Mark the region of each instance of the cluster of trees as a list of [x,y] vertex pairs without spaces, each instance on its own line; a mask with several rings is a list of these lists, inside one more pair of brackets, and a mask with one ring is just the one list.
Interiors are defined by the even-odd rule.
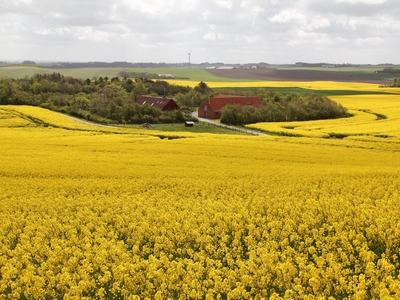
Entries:
[[121,77],[128,78],[132,78],[151,79],[163,79],[167,78],[184,79],[190,79],[187,77],[175,77],[174,75],[168,74],[160,74],[145,72],[136,72],[123,70],[123,71],[118,72],[118,75]]
[[400,87],[400,77],[398,78],[394,78],[393,81],[393,86],[396,87]]
[[227,105],[222,109],[221,118],[221,123],[236,125],[242,125],[260,122],[277,122],[302,121],[324,119],[331,119],[349,116],[347,109],[324,96],[320,96],[312,93],[304,94],[293,93],[283,96],[278,93],[270,93],[269,97],[263,99],[264,105],[258,108],[251,106]]
[[393,74],[400,74],[400,68],[390,67],[386,68],[384,68],[382,72],[384,73]]
[[[203,88],[204,82],[195,88],[173,85],[165,81],[154,81],[147,79],[133,79],[115,77],[110,79],[106,77],[96,77],[84,80],[64,76],[58,73],[39,74],[21,79],[6,78],[0,79],[0,104],[29,105],[39,106],[81,117],[94,121],[105,123],[117,122],[122,123],[163,122],[177,122],[194,119],[190,116],[191,108],[197,106],[209,96],[205,93],[209,90]],[[182,110],[177,112],[162,112],[158,109],[147,105],[141,106],[135,102],[142,95],[148,95],[161,96],[166,95],[175,99]]]
[[[65,76],[56,72],[49,74],[38,74],[20,79],[4,78],[0,79],[0,104],[29,105],[38,106],[84,118],[92,121],[104,123],[129,123],[180,122],[184,120],[194,120],[190,113],[195,109],[205,100],[209,97],[215,96],[219,91],[210,89],[205,82],[201,82],[195,87],[172,85],[165,81],[140,78],[135,79],[115,77],[96,77],[84,80]],[[243,107],[232,105],[225,106],[222,112],[221,122],[226,124],[239,125],[261,122],[275,121],[298,121],[335,118],[346,116],[346,109],[325,97],[318,96],[313,94],[289,94],[285,96],[264,89],[232,93],[238,95],[257,96],[265,103],[262,108]],[[135,102],[142,95],[165,96],[174,98],[182,110],[171,112],[163,112],[156,108],[148,105],[141,106]],[[399,84],[400,80],[396,80],[394,84]]]
[[117,74],[121,77],[128,78],[135,78],[152,79],[157,79],[161,77],[158,74],[146,72],[138,72],[128,71],[122,70],[124,71],[121,71]]

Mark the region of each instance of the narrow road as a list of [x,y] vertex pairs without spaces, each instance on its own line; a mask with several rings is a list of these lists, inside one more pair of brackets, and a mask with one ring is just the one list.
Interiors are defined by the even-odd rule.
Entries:
[[251,135],[264,136],[269,136],[268,134],[245,128],[235,126],[225,125],[227,124],[222,124],[215,120],[211,119],[204,118],[198,117],[198,112],[196,111],[192,113],[192,116],[198,119],[199,121],[209,123],[218,126],[230,129],[241,132]]
[[96,126],[100,127],[111,128],[117,128],[117,127],[106,125],[96,123],[88,121],[74,117],[71,116],[66,114],[60,113],[58,113],[64,116],[77,122],[79,122],[84,124]]
[[[223,124],[220,123],[215,120],[211,119],[203,118],[198,117],[198,112],[196,111],[192,113],[193,117],[197,118],[200,122],[204,122],[216,125],[217,126],[227,128],[236,131],[251,135],[262,136],[268,136],[270,135],[264,133],[249,129]],[[108,128],[117,128],[117,127],[99,124],[74,117],[65,114],[59,113],[62,115],[73,120],[84,124]]]

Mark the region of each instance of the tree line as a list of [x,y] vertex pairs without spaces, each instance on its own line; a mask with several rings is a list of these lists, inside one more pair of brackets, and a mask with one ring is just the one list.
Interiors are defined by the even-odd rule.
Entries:
[[393,74],[400,74],[400,68],[390,67],[386,68],[384,68],[382,72],[384,73]]
[[393,85],[391,86],[396,87],[400,87],[400,77],[398,78],[394,78],[393,81]]
[[[247,96],[255,96],[261,99],[265,105],[259,108],[229,105],[225,106],[222,112],[221,122],[234,125],[240,125],[259,122],[299,121],[342,117],[347,115],[347,110],[334,102],[325,97],[309,94],[292,93],[285,96],[266,89],[234,91],[226,90],[212,90],[205,82],[201,82],[195,87],[174,85],[162,80],[154,80],[147,78],[94,77],[90,79],[79,79],[67,76],[55,72],[50,74],[37,74],[19,79],[5,78],[0,79],[0,105],[12,104],[17,105],[29,105],[38,106],[101,123],[130,123],[134,124],[163,122],[167,123],[195,120],[191,115],[192,111],[198,108],[203,101],[220,93]],[[141,95],[163,96],[172,97],[182,110],[170,112],[164,112],[152,106],[136,104]]]
[[251,106],[227,105],[222,109],[220,122],[225,124],[238,125],[242,125],[261,122],[278,122],[301,121],[325,119],[331,119],[350,116],[346,108],[324,96],[320,96],[312,93],[301,94],[297,93],[291,93],[285,96],[278,93],[270,93],[269,96],[262,98],[264,105],[258,108]]
[[182,79],[190,79],[187,77],[175,77],[174,75],[168,74],[160,74],[145,72],[136,72],[124,70],[117,73],[120,77],[129,78],[133,78],[152,79],[163,79],[167,78]]
[[[208,96],[200,83],[198,87],[193,88],[185,86],[172,85],[165,81],[139,78],[135,79],[114,77],[113,78],[101,77],[88,78],[84,80],[65,76],[55,72],[50,74],[38,74],[20,79],[4,78],[0,79],[0,105],[10,104],[17,105],[31,105],[38,106],[80,117],[96,122],[105,123],[180,122],[184,120],[193,120],[190,114],[192,108],[200,105]],[[141,95],[163,96],[172,97],[183,110],[170,112],[163,112],[156,108],[148,105],[140,105],[135,103]]]

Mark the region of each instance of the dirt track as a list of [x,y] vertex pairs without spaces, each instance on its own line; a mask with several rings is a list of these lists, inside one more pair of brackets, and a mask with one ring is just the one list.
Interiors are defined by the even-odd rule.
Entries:
[[66,114],[58,113],[64,116],[77,122],[85,124],[99,127],[112,128],[117,128],[117,127],[106,125],[96,123],[88,121],[74,117],[71,116]]
[[363,78],[360,78],[323,71],[303,70],[266,69],[232,69],[226,70],[212,69],[208,71],[214,75],[221,77],[237,79],[259,80],[264,81],[329,81],[352,82],[361,82],[368,83],[387,84],[392,81]]
[[203,118],[199,117],[197,111],[196,111],[192,113],[192,116],[198,119],[199,121],[209,123],[218,126],[223,127],[237,131],[247,134],[259,136],[268,136],[268,134],[254,130],[247,128],[235,126],[232,126],[220,123],[219,120]]

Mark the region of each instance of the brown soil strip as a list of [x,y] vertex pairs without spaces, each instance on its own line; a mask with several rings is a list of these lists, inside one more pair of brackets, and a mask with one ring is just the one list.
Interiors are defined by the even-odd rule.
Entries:
[[216,76],[235,79],[270,81],[326,81],[349,82],[360,82],[367,83],[386,84],[390,84],[392,81],[373,79],[352,77],[347,75],[336,74],[324,71],[302,70],[261,69],[231,69],[227,70],[217,69],[210,69],[209,72]]

